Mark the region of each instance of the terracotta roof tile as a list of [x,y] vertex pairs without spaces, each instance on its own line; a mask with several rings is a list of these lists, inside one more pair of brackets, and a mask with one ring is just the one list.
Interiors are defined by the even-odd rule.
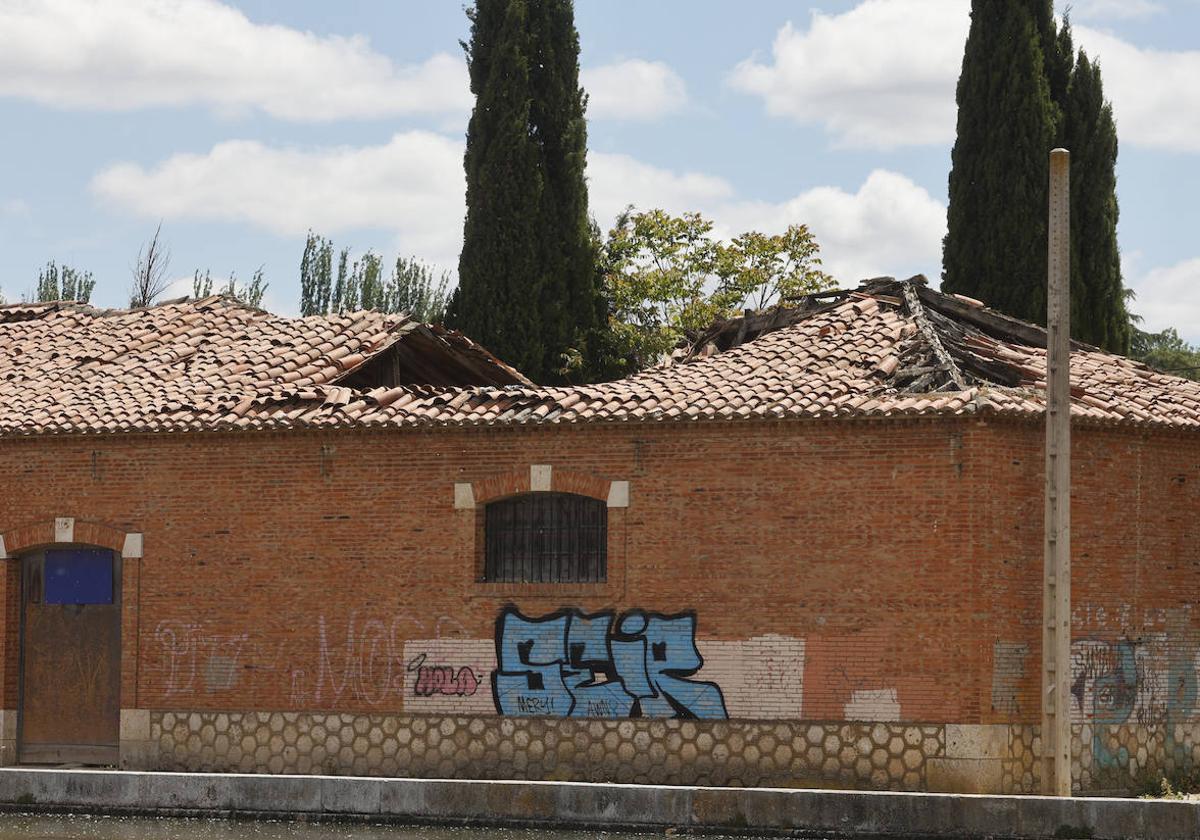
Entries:
[[[715,325],[671,363],[616,382],[588,386],[539,388],[527,385],[352,387],[339,381],[415,330],[454,356],[511,372],[462,335],[395,316],[367,312],[305,319],[280,318],[214,298],[131,311],[101,311],[74,304],[22,304],[0,308],[0,435],[322,426],[493,425],[599,422],[656,422],[726,419],[991,413],[1035,417],[1044,411],[1045,336],[1038,328],[995,313],[973,301],[942,295],[914,282],[883,279],[854,290],[815,296],[800,304]],[[1082,421],[1193,429],[1200,426],[1200,384],[1154,371],[1137,362],[1077,344],[1072,355],[1073,414]]]

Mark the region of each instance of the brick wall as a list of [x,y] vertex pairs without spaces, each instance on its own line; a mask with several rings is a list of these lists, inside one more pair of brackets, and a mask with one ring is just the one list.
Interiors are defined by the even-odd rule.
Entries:
[[[918,421],[714,424],[503,430],[351,431],[0,441],[0,529],[12,554],[59,516],[144,535],[144,558],[126,563],[121,707],[169,712],[332,712],[367,715],[493,716],[496,620],[508,605],[533,619],[562,610],[694,614],[694,638],[706,664],[692,679],[719,687],[730,719],[1031,726],[1039,721],[1042,433],[1035,425]],[[1197,560],[1197,443],[1187,438],[1077,429],[1075,436],[1074,583],[1078,726],[1194,721],[1200,564]],[[475,502],[527,488],[533,465],[550,466],[552,487],[607,498],[613,482],[628,482],[629,506],[610,508],[609,582],[541,588],[477,583],[477,511],[456,504],[455,485],[469,485]],[[9,560],[5,586],[4,706],[16,707],[19,576]],[[1119,765],[1122,756],[1080,729],[1102,764]]]

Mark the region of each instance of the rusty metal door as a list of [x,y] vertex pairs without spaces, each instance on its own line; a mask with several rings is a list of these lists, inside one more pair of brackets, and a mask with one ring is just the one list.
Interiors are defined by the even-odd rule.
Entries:
[[47,549],[22,556],[22,617],[21,692],[19,714],[19,761],[32,763],[54,763],[117,764],[119,739],[120,609],[120,557],[111,550],[79,547]]

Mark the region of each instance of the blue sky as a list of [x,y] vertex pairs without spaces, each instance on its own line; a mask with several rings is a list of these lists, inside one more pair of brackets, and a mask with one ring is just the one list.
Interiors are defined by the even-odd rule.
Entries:
[[[161,218],[178,294],[188,293],[193,269],[246,278],[261,265],[270,284],[266,305],[285,314],[297,309],[299,259],[309,227],[359,251],[413,254],[452,270],[457,262],[462,220],[462,140],[470,105],[459,41],[468,32],[459,0],[364,2],[168,0],[0,0],[0,291],[12,301],[33,289],[38,268],[50,259],[93,271],[98,281],[94,303],[125,305],[131,264]],[[845,286],[877,274],[939,276],[956,79],[968,22],[968,0],[828,0],[819,4],[773,0],[577,0],[585,84],[591,97],[589,173],[593,213],[605,228],[624,204],[703,212],[727,235],[808,222],[821,244],[827,267]],[[1078,0],[1071,6],[1077,41],[1100,60],[1120,133],[1121,242],[1127,279],[1149,328],[1175,327],[1200,342],[1200,84],[1200,0]]]

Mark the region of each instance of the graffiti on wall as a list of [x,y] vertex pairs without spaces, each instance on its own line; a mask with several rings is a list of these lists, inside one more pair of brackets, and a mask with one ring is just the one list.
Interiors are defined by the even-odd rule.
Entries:
[[427,697],[438,694],[457,696],[471,696],[476,693],[480,680],[469,665],[464,665],[457,668],[451,665],[429,663],[427,653],[421,653],[408,662],[407,670],[410,674],[415,672],[416,677],[412,690],[414,696]]
[[722,692],[715,683],[691,679],[704,664],[695,643],[696,618],[692,612],[668,615],[632,610],[618,616],[612,611],[590,614],[569,608],[532,620],[510,606],[501,613],[496,624],[496,669],[491,678],[496,709],[502,715],[570,717],[643,717],[721,719],[728,717]]
[[[427,622],[404,614],[382,615],[352,611],[342,621],[318,614],[308,638],[272,640],[256,627],[228,633],[228,628],[206,622],[161,621],[154,632],[158,662],[153,672],[163,700],[178,700],[201,692],[209,694],[231,690],[277,692],[282,689],[292,707],[321,706],[350,701],[375,706],[400,706],[406,682],[420,683],[434,694],[453,689],[465,695],[473,677],[477,689],[486,671],[473,660],[466,673],[458,666],[448,682],[432,660],[441,645],[454,643],[466,633],[462,623],[446,615]],[[417,654],[408,655],[407,635],[428,636],[418,644],[435,654],[408,673],[406,666]],[[495,647],[490,641],[480,641],[490,658]],[[485,709],[494,708],[488,698]],[[449,664],[438,658],[437,665]]]
[[[1198,711],[1197,680],[1198,659],[1196,646],[1170,634],[1154,634],[1143,638],[1118,640],[1094,639],[1076,640],[1072,646],[1072,700],[1074,716],[1079,721],[1093,724],[1092,748],[1093,760],[1101,767],[1123,767],[1129,764],[1130,756],[1125,748],[1110,748],[1105,727],[1133,724],[1144,726],[1158,726],[1195,719]],[[1171,727],[1166,726],[1166,738],[1171,739]]]
[[403,708],[409,714],[495,715],[495,706],[490,689],[490,676],[497,663],[494,639],[460,637],[409,639],[404,644],[406,671]]
[[249,638],[247,633],[225,634],[209,631],[203,625],[193,622],[163,621],[157,626],[154,636],[160,647],[163,666],[162,695],[167,698],[190,694],[199,689],[207,693],[229,690],[236,685],[243,652]]

